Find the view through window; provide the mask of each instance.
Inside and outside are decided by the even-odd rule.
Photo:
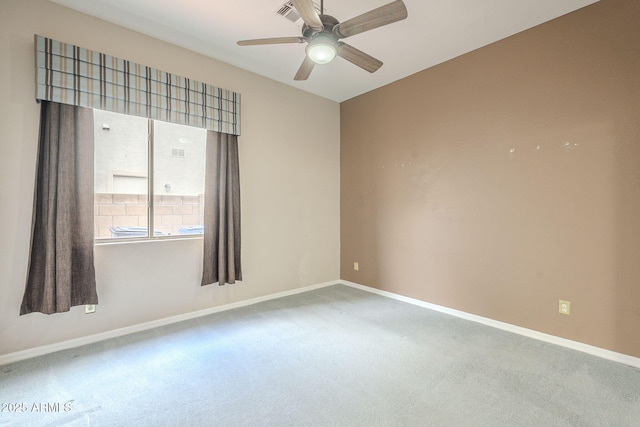
[[[95,171],[95,239],[143,238],[155,237],[194,235],[203,234],[204,183],[205,165],[206,129],[192,127],[94,109]]]

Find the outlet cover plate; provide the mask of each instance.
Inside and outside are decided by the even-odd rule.
[[[570,315],[570,301],[563,300],[559,300],[559,313],[562,314],[566,315]]]

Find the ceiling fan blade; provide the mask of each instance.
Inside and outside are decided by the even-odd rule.
[[[262,45],[274,44],[297,43],[305,43],[307,40],[303,37],[295,36],[297,37],[286,37],[272,38],[254,39],[238,41],[237,44],[241,46]]]
[[[292,3],[296,10],[303,20],[306,25],[316,31],[323,31],[324,26],[315,8],[312,0],[292,0]]]
[[[314,67],[315,63],[307,56],[305,56],[305,58],[303,62],[297,72],[294,78],[294,80],[304,80],[308,79],[309,76]]]
[[[338,42],[337,54],[341,57],[367,71],[372,73],[378,70],[383,64],[383,62],[351,46],[343,42]]]
[[[408,14],[405,4],[402,0],[397,0],[390,3],[338,24],[333,29],[333,33],[340,38],[345,38],[382,26],[407,18]]]

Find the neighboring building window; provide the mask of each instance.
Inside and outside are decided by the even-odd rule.
[[[201,235],[203,231],[205,153],[207,130],[203,129],[99,110],[94,110],[95,136],[95,239],[144,238],[189,235]]]

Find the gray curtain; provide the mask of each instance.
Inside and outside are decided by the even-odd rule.
[[[240,194],[238,148],[237,136],[208,130],[207,138],[206,155],[204,220],[204,256],[202,286],[218,282],[219,285],[232,284],[237,280],[242,280],[240,256],[241,249],[240,228]]]
[[[35,311],[47,314],[69,311],[72,306],[98,303],[95,280],[93,234],[94,179],[93,174],[93,113],[91,109],[45,101],[41,105],[39,145],[35,188],[30,257],[27,282],[20,312],[21,316]]]

